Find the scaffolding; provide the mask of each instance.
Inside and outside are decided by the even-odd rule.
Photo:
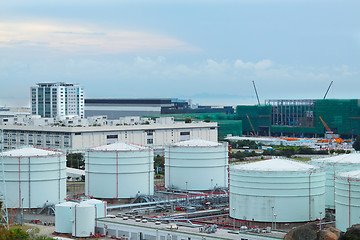
[[[0,129],[0,152],[1,170],[0,175],[1,173],[1,182],[0,193],[1,209],[0,207],[1,215],[1,223],[2,227],[9,229],[9,222],[7,204],[6,186],[5,175],[4,167],[3,148],[3,131],[4,130]]]
[[[316,100],[312,100],[306,99],[308,100],[266,100],[266,105],[271,105],[272,110],[271,125],[274,126],[287,126],[310,127],[315,127],[315,112]]]

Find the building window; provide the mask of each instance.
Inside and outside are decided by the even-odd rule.
[[[59,147],[60,143],[60,137],[59,136],[55,136],[55,146],[58,147]]]
[[[25,140],[24,135],[25,134],[20,134],[20,145],[24,145]]]
[[[69,147],[70,143],[69,145],[69,136],[64,136],[64,147]]]
[[[50,136],[47,135],[46,138],[46,143],[47,147],[49,147],[51,142]]]
[[[180,132],[180,141],[190,140],[190,132]]]
[[[42,144],[42,136],[41,135],[37,135],[37,140],[36,144],[37,146],[41,146]]]
[[[153,144],[153,139],[147,139],[147,144]]]
[[[33,145],[33,136],[31,133],[28,137],[28,143],[29,145]]]

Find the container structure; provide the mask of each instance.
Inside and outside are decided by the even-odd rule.
[[[153,195],[154,191],[154,169],[153,158],[154,154],[152,149],[140,146],[118,142],[116,143],[99,147],[87,151],[85,159],[85,194],[97,198],[112,199],[125,198],[133,198],[139,195]]]
[[[57,204],[64,201],[66,194],[66,157],[64,153],[57,151],[52,151],[34,148],[32,147],[27,147],[3,152],[5,178],[7,193],[7,204],[9,208],[39,208],[44,206],[44,204]]]
[[[90,205],[94,205],[95,207],[95,219],[99,218],[103,218],[106,217],[107,213],[107,205],[106,201],[99,200],[95,199],[90,199],[82,202]]]
[[[236,219],[263,222],[302,222],[311,221],[320,218],[321,214],[325,215],[325,172],[318,167],[303,163],[285,159],[275,158],[273,159],[238,165],[232,165],[230,168],[230,205],[229,209],[231,217]]]
[[[354,170],[356,171],[344,172],[340,173],[336,175],[335,182],[335,202],[336,224],[336,228],[344,232],[350,227],[355,224],[360,224],[359,214],[360,216],[360,170]]]
[[[219,187],[228,187],[228,163],[229,159],[228,154],[228,143],[220,143],[207,141],[198,139],[193,140],[190,140],[176,143],[165,147],[165,187],[170,188],[176,188],[186,190],[210,190]]]
[[[354,170],[360,170],[360,153],[353,153],[349,154],[343,154],[330,157],[312,159],[311,164],[313,165],[322,167],[326,173],[326,194],[325,207],[331,209],[335,209],[335,177],[336,173],[349,171]]]
[[[71,202],[63,202],[65,203],[56,204],[55,207],[55,232],[60,233],[70,234],[72,233],[73,215],[73,209],[77,203]]]
[[[92,233],[93,234],[94,234],[95,228],[95,206],[84,203],[79,203],[81,204],[76,204],[72,209],[73,216],[72,232],[72,236],[75,237],[90,237]]]

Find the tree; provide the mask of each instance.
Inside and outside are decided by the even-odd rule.
[[[353,148],[357,151],[360,151],[360,135],[358,135],[355,140],[353,144]]]
[[[158,155],[156,156],[154,156],[154,169],[156,173],[157,168],[160,167],[161,167],[162,171],[161,172],[165,171],[164,170],[164,160],[162,156]]]
[[[84,169],[85,167],[85,161],[84,157],[82,153],[71,153],[67,155],[67,167],[75,168],[80,169]]]
[[[192,121],[191,116],[190,118],[189,116],[185,118],[185,123],[191,123]]]

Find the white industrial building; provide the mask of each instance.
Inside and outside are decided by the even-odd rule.
[[[218,127],[216,122],[204,123],[206,122],[194,122],[190,123],[178,122],[174,122],[169,124],[154,124],[132,125],[106,126],[76,127],[46,126],[30,126],[8,125],[0,125],[0,129],[3,129],[4,137],[4,148],[15,148],[21,146],[31,145],[39,147],[59,149],[85,149],[113,143],[118,141],[145,146],[145,145],[160,146],[181,141],[193,139],[201,139],[216,142],[218,135]]]
[[[230,204],[229,211],[232,218],[243,220],[249,220],[261,222],[303,222],[316,220],[321,218],[321,214],[325,215],[325,172],[318,167],[303,163],[290,160],[275,158],[277,159],[266,160],[245,164],[233,165],[230,169]]]
[[[43,117],[49,117],[54,118],[58,116],[71,115],[77,115],[84,119],[85,114],[84,103],[84,91],[83,87],[75,84],[71,84],[62,82],[38,83],[37,86],[31,86],[31,106],[32,114],[39,115]]]
[[[159,221],[155,222],[144,219],[127,219],[126,217],[122,218],[119,217],[113,218],[108,217],[106,218],[97,219],[96,223],[97,227],[97,233],[103,234],[110,238],[134,240],[140,239],[155,240],[232,240],[258,240],[281,239],[285,236],[284,232],[263,233],[257,234],[245,232],[231,231],[228,229],[217,228],[214,232],[209,233],[205,232],[200,232],[201,225],[192,224],[191,226],[178,225],[174,223],[167,224]]]

